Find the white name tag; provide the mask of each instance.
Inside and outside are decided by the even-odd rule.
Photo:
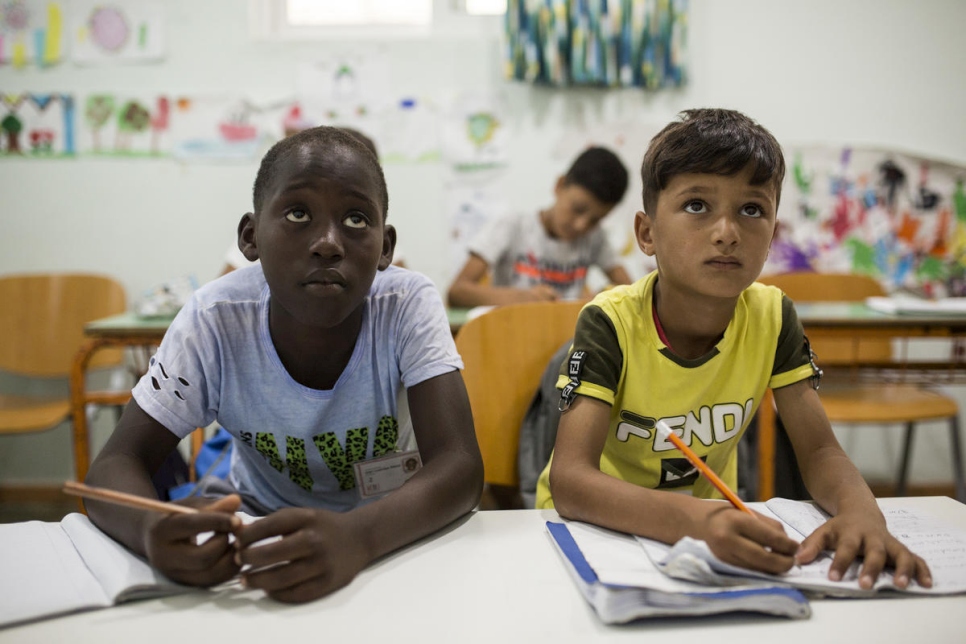
[[[362,498],[367,498],[384,494],[399,488],[417,471],[422,467],[421,459],[418,450],[398,452],[378,458],[354,463],[355,476]]]

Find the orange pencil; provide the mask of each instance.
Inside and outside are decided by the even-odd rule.
[[[90,498],[131,507],[168,513],[178,513],[189,514],[198,513],[197,509],[186,506],[143,497],[114,490],[103,488],[88,486],[82,483],[67,480],[62,488],[65,493],[86,498]]]
[[[735,508],[752,516],[756,516],[728,486],[716,475],[714,471],[677,436],[664,421],[659,420],[656,427],[657,437],[671,442],[681,451],[691,464],[715,486]]]

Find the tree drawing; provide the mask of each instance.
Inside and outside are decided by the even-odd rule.
[[[131,136],[146,131],[151,125],[151,117],[149,111],[136,100],[131,100],[124,104],[118,114],[118,135],[116,147],[117,150],[126,150],[130,148]]]
[[[101,147],[100,138],[100,131],[107,123],[114,111],[115,107],[113,96],[102,94],[88,97],[85,106],[85,118],[88,125],[92,131],[94,151],[100,151]]]
[[[23,122],[14,113],[10,113],[0,121],[0,129],[6,134],[7,140],[7,153],[22,153],[19,141],[19,136],[23,128]]]

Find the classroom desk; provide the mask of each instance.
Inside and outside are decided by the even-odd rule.
[[[889,381],[897,381],[924,384],[966,384],[966,358],[962,351],[953,350],[955,346],[960,346],[966,336],[966,315],[893,314],[876,311],[868,307],[862,302],[798,302],[795,307],[807,335],[820,333],[824,337],[850,338],[859,343],[863,338],[948,339],[952,343],[950,360],[909,360],[904,357],[894,362],[855,362],[843,368],[854,371],[862,370],[864,376]],[[770,390],[760,406],[758,452],[759,458],[758,497],[762,501],[774,495],[775,414]],[[844,367],[825,367],[819,358],[819,364],[827,373]]]
[[[124,405],[130,398],[130,392],[104,392],[88,391],[86,384],[87,369],[92,356],[99,350],[110,347],[150,346],[159,344],[173,317],[141,318],[130,312],[93,321],[85,325],[85,339],[75,358],[70,374],[70,387],[75,465],[75,474],[78,481],[84,481],[90,462],[90,449],[86,407],[88,403],[104,405]]]
[[[755,615],[739,615],[647,620],[624,626],[607,626],[600,622],[571,579],[545,531],[544,521],[557,518],[553,511],[509,510],[476,512],[415,545],[382,559],[334,595],[303,605],[285,605],[266,598],[261,592],[232,588],[133,603],[0,630],[0,642],[7,644],[60,642],[100,644],[131,641],[165,644],[184,638],[201,642],[256,643],[318,641],[370,643],[503,642],[707,642],[715,644],[750,644],[756,642],[803,644],[843,642],[880,644],[926,642],[932,644],[961,643],[966,633],[966,596],[812,600],[812,618],[799,621]],[[902,500],[965,531],[966,506],[942,496]],[[897,499],[882,499],[883,507]]]

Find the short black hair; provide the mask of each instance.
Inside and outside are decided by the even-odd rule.
[[[384,222],[388,215],[388,189],[383,171],[376,155],[374,144],[360,133],[344,128],[324,126],[319,126],[300,131],[278,142],[272,146],[262,159],[253,187],[253,201],[254,215],[258,215],[264,203],[267,191],[276,178],[277,170],[282,160],[294,151],[305,146],[324,148],[347,147],[359,153],[368,168],[379,181],[380,195]]]
[[[688,173],[704,173],[730,176],[737,174],[750,164],[754,167],[751,179],[752,185],[772,184],[776,191],[776,206],[779,199],[785,172],[785,161],[780,145],[770,132],[747,116],[737,111],[725,109],[703,108],[686,110],[679,114],[680,119],[665,126],[650,142],[642,163],[643,200],[644,212],[654,216],[659,193],[675,176]]]
[[[602,202],[608,204],[618,204],[624,196],[628,183],[628,171],[615,153],[603,147],[590,147],[580,154],[575,160],[564,177],[564,182],[569,185],[577,185],[586,189]]]

